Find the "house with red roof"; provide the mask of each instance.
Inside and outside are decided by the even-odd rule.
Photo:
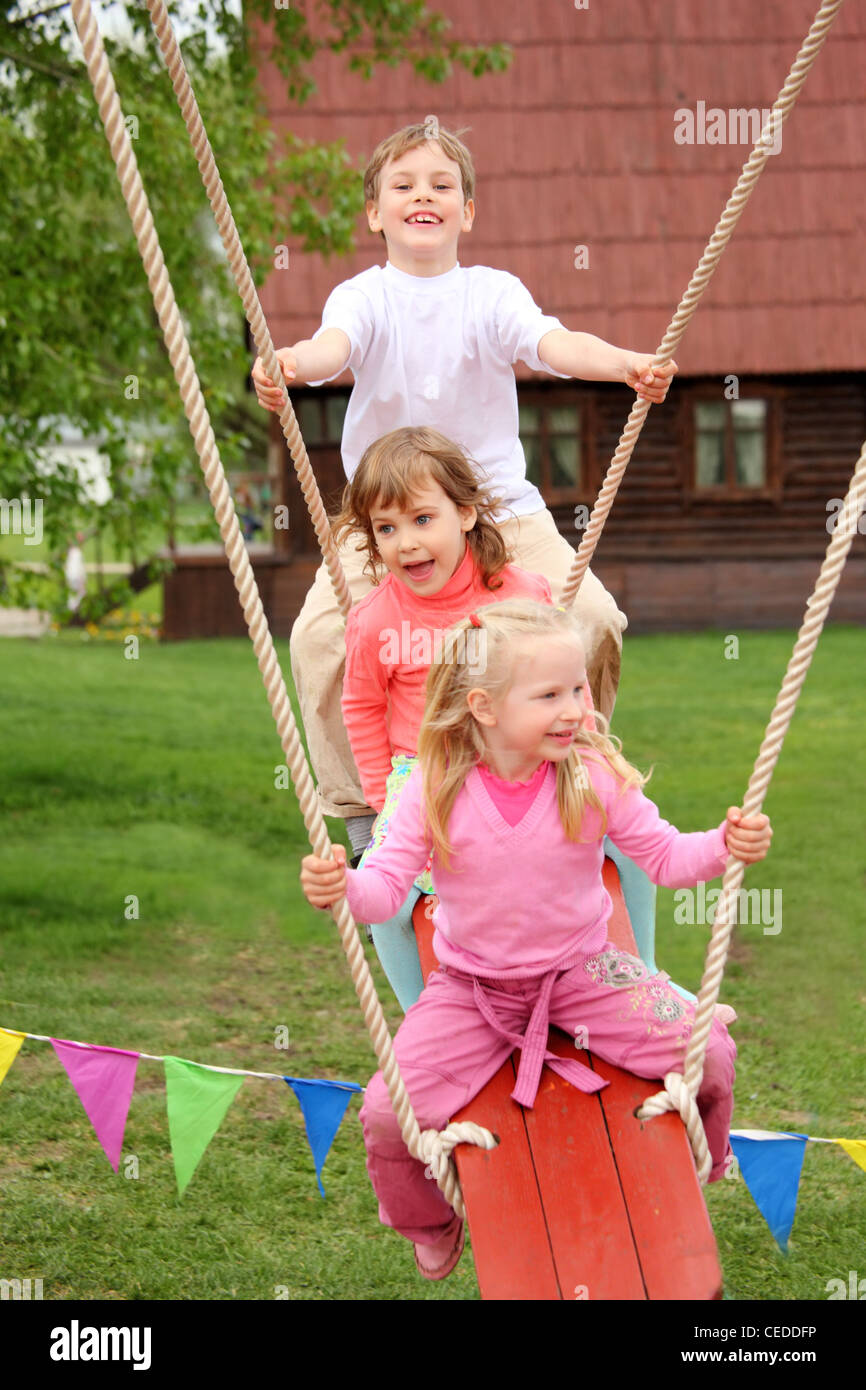
[[[457,38],[476,43],[508,42],[514,54],[508,71],[476,78],[458,69],[439,87],[405,69],[380,68],[370,82],[348,72],[342,55],[320,54],[314,70],[318,91],[303,107],[289,106],[262,37],[261,75],[275,129],[318,142],[340,139],[361,166],[384,135],[433,114],[470,145],[477,170],[476,225],[459,243],[459,263],[492,265],[519,275],[545,313],[623,347],[652,353],[660,342],[815,14],[815,0],[731,0],[724,6],[607,1],[440,0]],[[632,630],[798,624],[866,435],[866,90],[866,11],[843,6],[785,126],[772,126],[772,154],[675,357],[680,369],[665,404],[651,409],[592,563],[629,618]],[[517,365],[521,431],[529,468],[562,530],[576,546],[635,397],[622,385],[556,379]],[[261,298],[277,347],[312,336],[333,285],[383,260],[384,243],[369,231],[360,205],[356,253],[339,260],[291,251],[289,270],[274,270]],[[270,462],[272,503],[287,506],[290,522],[256,573],[276,632],[287,635],[316,565],[316,542],[276,420]],[[326,505],[335,506],[344,480],[339,437],[352,381],[349,374],[321,389],[301,388],[291,396]],[[857,537],[831,617],[866,622],[866,550]],[[198,602],[197,632],[208,606]],[[185,622],[175,604],[178,636]]]

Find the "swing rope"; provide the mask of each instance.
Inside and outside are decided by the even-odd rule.
[[[858,528],[858,518],[866,506],[866,445],[865,441],[855,470],[806,611],[744,798],[743,809],[748,816],[760,811],[817,644]],[[673,1109],[679,1111],[689,1133],[702,1182],[709,1176],[711,1161],[695,1099],[702,1077],[706,1047],[724,970],[731,933],[736,922],[739,891],[744,872],[744,864],[731,856],[727,863],[708,948],[692,1032],[687,1046],[683,1074],[670,1073],[664,1078],[665,1090],[647,1099],[638,1115],[646,1119]]]
[[[205,188],[258,352],[271,379],[286,394],[279,419],[341,612],[345,620],[352,605],[345,574],[338,555],[322,500],[286,387],[281,368],[253,279],[169,16],[162,0],[146,0],[152,23],[183,116]]]
[[[72,8],[93,84],[201,464],[313,849],[322,857],[330,857],[330,847],[255,584],[168,279],[99,34],[87,0],[72,0]],[[429,1171],[459,1215],[465,1214],[450,1155],[456,1142],[473,1142],[489,1148],[497,1142],[489,1132],[471,1124],[451,1125],[443,1133],[420,1131],[398,1071],[391,1040],[345,898],[333,910],[361,1004],[405,1142],[413,1156],[429,1163]],[[866,503],[866,444],[806,613],[743,803],[746,815],[759,811],[851,544],[858,516]],[[769,156],[772,140],[791,110],[843,0],[824,0],[657,352],[653,365],[668,362],[679,344]],[[665,1091],[647,1100],[639,1113],[642,1118],[678,1109],[687,1128],[702,1181],[709,1175],[710,1158],[695,1096],[701,1080],[707,1041],[723,972],[745,865],[731,857],[725,871],[684,1070],[665,1077]],[[146,1],[256,344],[271,379],[285,390],[285,383],[163,0]],[[609,469],[560,601],[572,603],[588,567],[649,408],[649,401],[636,401]],[[288,394],[279,417],[344,618],[351,604],[347,586]],[[156,299],[163,280],[168,292],[162,304]]]
[[[101,117],[114,161],[202,471],[206,482],[282,746],[314,853],[323,858],[333,856],[281,671],[235,511],[129,136],[125,127],[116,87],[89,0],[71,0],[71,9]],[[346,897],[332,908],[367,1026],[407,1148],[414,1157],[427,1163],[445,1197],[460,1217],[466,1214],[454,1166],[445,1160],[456,1142],[472,1142],[491,1149],[498,1141],[478,1125],[450,1126],[441,1137],[434,1129],[421,1132],[399,1071],[391,1038]]]
[[[764,127],[748,159],[655,355],[653,366],[662,366],[671,360],[711,278],[770,155],[772,142],[792,109],[843,0],[823,0]],[[636,398],[603,483],[559,601],[565,608],[572,604],[588,567],[651,405],[647,399]]]
[[[681,340],[771,153],[771,144],[792,109],[843,0],[824,0],[774,105],[770,118],[749,158],[657,352],[655,362],[660,365],[670,360]],[[710,1159],[695,1096],[702,1076],[706,1045],[723,972],[744,866],[731,857],[723,882],[722,898],[716,915],[683,1076],[671,1072],[665,1080],[667,1091],[647,1101],[640,1113],[644,1119],[673,1107],[682,1114],[703,1181],[709,1175]],[[282,378],[235,227],[163,0],[147,0],[151,17],[249,321],[269,374],[282,386]],[[802,630],[744,802],[747,814],[760,807],[817,640],[846,557],[837,548],[838,564],[824,581],[828,591],[822,615],[815,610]],[[596,504],[560,601],[567,605],[573,601],[592,556],[649,409],[648,401],[636,401]],[[340,586],[329,563],[329,572],[345,617]],[[255,323],[248,306],[250,291],[257,315]],[[726,919],[729,899],[735,907],[730,922]],[[287,396],[283,414],[294,417]],[[327,561],[328,555],[318,524],[316,529]],[[286,440],[293,445],[281,415]],[[333,555],[329,527],[325,534]]]
[[[671,361],[771,153],[772,144],[794,106],[843,0],[823,0],[778,96],[654,357],[654,367]],[[680,1113],[691,1143],[701,1181],[705,1183],[711,1171],[711,1159],[696,1099],[703,1075],[706,1048],[723,975],[745,866],[731,856],[728,860],[708,948],[692,1031],[687,1048],[683,1074],[671,1071],[664,1079],[666,1090],[647,1100],[638,1114],[647,1119],[673,1109]],[[848,507],[857,506],[857,482],[863,462],[862,454],[846,503],[808,607],[743,803],[746,815],[759,812],[764,797],[853,537],[845,543],[839,532]],[[573,602],[593,555],[651,404],[638,398],[633,405],[559,601],[565,607]]]

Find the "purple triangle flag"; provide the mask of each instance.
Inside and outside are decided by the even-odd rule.
[[[748,1189],[781,1249],[786,1252],[795,1213],[807,1135],[792,1133],[773,1138],[757,1139],[731,1134],[730,1141]]]
[[[318,1185],[321,1195],[326,1196],[321,1180],[321,1171],[352,1094],[363,1089],[356,1083],[347,1083],[316,1079],[305,1079],[283,1077],[299,1101],[304,1118],[307,1135],[314,1161]]]
[[[126,1120],[134,1087],[139,1054],[108,1047],[84,1046],[51,1038],[51,1043],[73,1086],[90,1120],[114,1171],[118,1171]]]

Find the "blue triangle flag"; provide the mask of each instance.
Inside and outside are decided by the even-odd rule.
[[[324,1198],[325,1192],[321,1180],[321,1171],[352,1094],[362,1090],[359,1084],[316,1079],[303,1079],[283,1077],[299,1101],[304,1118],[307,1135],[314,1161],[319,1189]]]
[[[786,1251],[796,1209],[798,1190],[806,1143],[808,1135],[794,1133],[776,1138],[754,1139],[731,1134],[730,1142],[749,1190],[780,1248]]]

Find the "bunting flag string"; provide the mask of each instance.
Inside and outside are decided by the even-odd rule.
[[[315,1165],[318,1185],[323,1198],[325,1194],[321,1179],[321,1170],[350,1099],[350,1093],[327,1089],[327,1082],[286,1077],[286,1081],[298,1099],[304,1118],[308,1138]]]
[[[862,1170],[866,1171],[866,1140],[854,1140],[838,1138],[828,1142],[834,1142],[843,1148],[849,1155],[852,1159]]]
[[[0,1027],[0,1081],[1,1085],[26,1039],[50,1043],[75,1090],[114,1171],[118,1171],[125,1127],[140,1060],[161,1062],[164,1068],[170,1141],[179,1193],[183,1195],[200,1161],[246,1077],[279,1081],[289,1086],[299,1103],[320,1191],[325,1196],[321,1172],[352,1095],[364,1091],[358,1083],[294,1077],[279,1073],[222,1067],[172,1056],[143,1053]],[[732,1129],[730,1143],[747,1187],[781,1249],[786,1250],[795,1214],[806,1144],[838,1144],[861,1170],[866,1172],[866,1139],[825,1138],[798,1133]]]
[[[1,1029],[0,1034],[0,1084],[1,1084],[13,1062],[25,1038],[26,1034],[11,1030]]]
[[[168,1057],[164,1061],[167,1107],[171,1145],[179,1193],[183,1194],[199,1162],[242,1084],[244,1077],[222,1075],[178,1058]]]
[[[807,1143],[835,1144],[841,1147],[862,1170],[866,1171],[866,1140],[816,1137],[794,1132],[777,1132],[762,1130],[731,1130],[730,1143],[749,1192],[780,1248],[786,1252],[796,1210],[803,1159]]]
[[[795,1215],[802,1165],[808,1136],[803,1134],[760,1135],[756,1137],[748,1134],[731,1132],[730,1142],[747,1187],[781,1250],[787,1250],[788,1240]]]
[[[133,1091],[139,1057],[137,1053],[104,1047],[82,1048],[76,1044],[52,1039],[52,1045],[82,1103],[114,1171],[118,1170],[126,1121]]]
[[[18,1031],[0,1026],[0,1085],[4,1079],[26,1039],[50,1043],[77,1094],[114,1171],[118,1171],[126,1123],[140,1059],[163,1063],[170,1142],[179,1194],[183,1195],[204,1153],[246,1077],[279,1081],[288,1085],[299,1101],[321,1195],[325,1196],[320,1174],[352,1094],[364,1090],[358,1083],[293,1077],[274,1073],[222,1067],[167,1055],[163,1056]]]

